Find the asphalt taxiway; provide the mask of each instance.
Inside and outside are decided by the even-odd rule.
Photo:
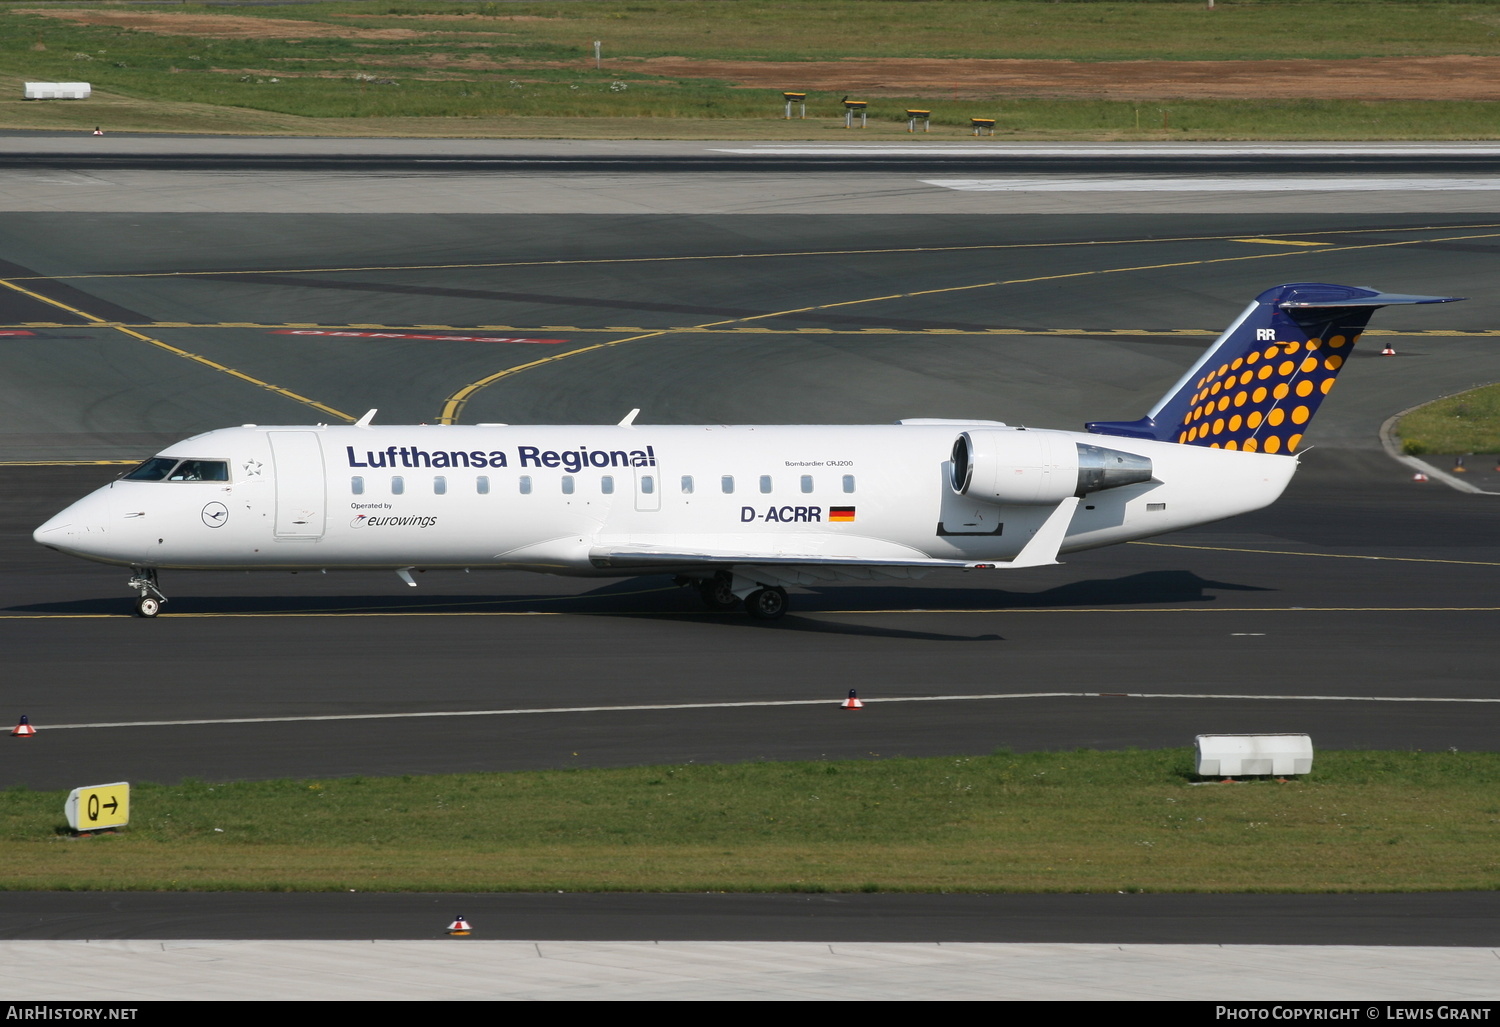
[[[0,786],[70,787],[86,780],[224,779],[759,759],[860,758],[1020,749],[1187,745],[1199,731],[1309,731],[1320,748],[1494,749],[1500,693],[1494,689],[1497,543],[1490,498],[1419,484],[1380,450],[1378,427],[1393,412],[1500,376],[1494,281],[1500,236],[1487,191],[1296,193],[1278,209],[1261,194],[1086,191],[1081,208],[1042,214],[1029,191],[967,194],[922,182],[923,168],[797,172],[837,202],[814,216],[800,194],[739,167],[568,173],[564,191],[607,211],[558,214],[559,192],[527,214],[528,177],[491,171],[423,179],[376,167],[349,177],[306,168],[306,190],[249,163],[212,173],[75,165],[20,171],[0,233],[0,566],[0,644],[12,714],[28,713],[42,733],[0,754]],[[585,580],[429,573],[413,591],[391,575],[164,575],[168,612],[154,623],[130,619],[123,572],[70,560],[31,543],[34,525],[120,468],[55,465],[58,460],[135,460],[176,439],[223,424],[335,422],[378,406],[381,421],[611,423],[636,406],[642,423],[874,423],[906,416],[982,417],[1052,427],[1140,415],[1258,291],[1291,280],[1326,280],[1473,298],[1447,307],[1383,312],[1306,438],[1311,449],[1286,498],[1256,515],[994,579],[955,574],[904,587],[841,585],[795,595],[793,615],[771,626],[704,612],[665,579]],[[870,704],[855,716],[834,706],[851,682]]]

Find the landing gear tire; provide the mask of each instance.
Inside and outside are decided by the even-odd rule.
[[[717,612],[729,611],[740,605],[740,601],[731,588],[732,580],[729,576],[723,575],[700,581],[697,586],[701,600],[708,609]]]
[[[749,594],[744,601],[746,611],[754,620],[777,620],[786,613],[788,600],[785,590],[779,587],[759,589]]]
[[[158,586],[157,571],[153,568],[137,568],[128,583],[128,587],[137,591],[139,597],[134,604],[134,612],[137,617],[149,619],[157,616],[166,598]]]

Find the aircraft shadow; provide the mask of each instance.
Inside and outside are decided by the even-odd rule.
[[[739,611],[716,613],[704,610],[692,589],[675,587],[666,576],[616,580],[582,593],[567,595],[535,593],[496,595],[326,595],[183,596],[171,598],[162,615],[191,614],[202,616],[349,616],[535,613],[635,616],[675,620],[690,617],[758,629],[951,641],[1002,641],[996,634],[969,635],[811,620],[804,615],[948,611],[953,613],[1056,608],[1067,609],[1122,606],[1203,604],[1218,601],[1213,591],[1274,591],[1260,586],[1210,580],[1185,570],[1159,570],[1119,577],[1068,582],[1036,593],[999,589],[901,586],[819,587],[792,596],[792,613],[777,622],[754,621]],[[127,595],[9,606],[4,614],[69,616],[130,615],[132,604]]]
[[[1069,582],[1044,591],[1023,593],[996,589],[956,588],[931,588],[912,585],[850,588],[836,586],[810,589],[808,594],[793,595],[791,612],[781,620],[770,622],[752,620],[739,611],[700,614],[716,623],[753,629],[940,641],[1004,641],[1003,635],[988,633],[976,635],[927,631],[809,619],[808,615],[822,613],[858,614],[863,613],[941,612],[954,613],[1036,609],[1081,609],[1119,606],[1204,604],[1218,601],[1209,591],[1275,591],[1267,587],[1209,580],[1187,570],[1145,572],[1118,578]],[[665,619],[680,617],[682,613],[658,610],[644,611],[641,616]],[[688,611],[694,608],[690,591],[685,589]]]

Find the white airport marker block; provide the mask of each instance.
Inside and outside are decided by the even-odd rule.
[[[1233,734],[1197,735],[1195,741],[1197,775],[1207,777],[1230,777],[1260,775],[1290,776],[1309,774],[1312,768],[1313,750],[1310,736],[1305,734],[1281,733],[1277,734]]]
[[[41,99],[87,99],[91,94],[91,84],[84,82],[25,82],[23,98],[28,100]]]

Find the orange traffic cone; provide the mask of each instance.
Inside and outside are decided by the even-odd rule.
[[[1413,482],[1426,483],[1429,479],[1426,473],[1418,472],[1413,475]]]
[[[1384,356],[1392,356],[1396,355],[1393,345],[1388,341],[1380,354]]]
[[[862,709],[864,705],[858,697],[854,689],[850,689],[847,699],[839,705],[841,709],[852,710],[857,710]]]
[[[467,936],[471,934],[471,927],[460,914],[451,925],[447,928],[447,934],[451,936]]]
[[[29,717],[26,715],[22,715],[18,724],[11,732],[11,737],[31,737],[36,734],[36,730],[29,722]]]

